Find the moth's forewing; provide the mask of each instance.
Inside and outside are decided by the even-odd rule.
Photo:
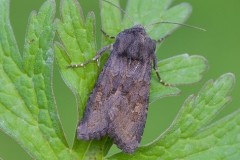
[[[156,46],[155,42],[148,37],[143,27],[141,26],[135,26],[135,27],[125,30],[119,33],[113,46],[113,49],[107,62],[103,69],[93,90],[89,98],[83,118],[78,127],[78,138],[87,140],[92,139],[98,139],[107,134],[111,137],[116,145],[125,152],[131,153],[135,151],[139,144],[142,136],[146,120],[147,111],[148,105],[149,89],[151,74],[151,68]]]

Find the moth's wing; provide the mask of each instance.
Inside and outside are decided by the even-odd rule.
[[[98,80],[88,100],[85,111],[83,117],[78,126],[77,131],[77,135],[79,139],[87,140],[92,139],[99,139],[106,134],[108,127],[107,117],[107,113],[106,108],[108,107],[104,105],[104,101],[107,99],[108,93],[109,93],[111,89],[109,85],[110,81],[109,75],[110,76],[108,64],[106,63],[105,68],[104,66],[103,70],[99,76]]]
[[[114,94],[109,97],[108,102],[114,106],[110,108],[109,113],[108,111],[110,121],[108,133],[110,137],[112,137],[116,145],[125,152],[131,153],[135,151],[139,144],[144,130],[147,113],[149,92],[150,78],[151,68],[151,64],[149,63],[139,65],[139,61],[134,61],[129,64],[123,64],[129,68],[125,69],[125,73],[120,73],[123,77],[123,81]],[[128,61],[123,61],[125,63]]]
[[[112,58],[111,54],[110,56],[102,71],[99,76],[98,80],[88,100],[85,111],[83,117],[78,126],[77,131],[77,135],[78,139],[88,140],[91,139],[99,139],[107,133],[108,127],[107,111],[110,106],[106,103],[109,96],[110,96],[112,89],[112,81],[113,77],[112,70]]]

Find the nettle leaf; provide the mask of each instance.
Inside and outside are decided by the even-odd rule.
[[[52,83],[53,56],[52,43],[54,38],[55,32],[53,21],[55,14],[55,3],[53,0],[49,0],[44,3],[38,12],[32,12],[29,19],[29,23],[24,46],[22,57],[19,51],[9,20],[9,0],[0,0],[0,64],[0,73],[1,77],[0,82],[0,129],[20,144],[33,159],[72,159],[74,156],[72,152],[68,149],[68,145],[65,139],[59,119],[53,95],[51,81]]]
[[[191,160],[198,159],[238,159],[240,155],[240,125],[239,127],[240,119],[240,110],[237,111],[216,122],[211,123],[217,114],[224,106],[230,100],[229,95],[234,85],[235,80],[234,75],[229,73],[222,76],[215,81],[211,80],[205,84],[201,90],[196,96],[192,95],[185,101],[181,109],[173,123],[166,132],[165,132],[156,140],[151,144],[141,147],[132,155],[121,153],[109,157],[109,159],[149,159],[155,160],[158,159],[187,159]]]

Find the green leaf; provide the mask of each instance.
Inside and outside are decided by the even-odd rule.
[[[102,26],[103,30],[107,32],[108,34],[113,36],[117,34],[124,29],[129,28],[136,24],[140,24],[146,27],[148,33],[152,38],[157,40],[171,33],[180,26],[176,25],[170,24],[160,24],[149,27],[147,26],[154,23],[167,21],[168,22],[174,22],[183,23],[189,16],[192,10],[191,6],[186,3],[182,3],[170,8],[169,8],[173,0],[160,0],[162,1],[157,0],[145,1],[133,0],[129,0],[127,4],[126,13],[123,17],[123,21],[121,23],[121,12],[119,9],[108,3],[100,1],[102,4],[101,17],[102,15]],[[118,0],[107,0],[117,6],[119,6]]]
[[[185,54],[176,56],[160,61],[158,64],[159,71],[163,80],[173,85],[190,84],[197,82],[202,79],[202,73],[206,71],[207,67],[207,62],[205,58],[201,56],[189,56],[188,54]],[[179,88],[160,85],[154,72],[153,71],[152,76],[150,92],[150,103],[162,97],[167,96],[176,95],[180,92]]]
[[[160,159],[187,159],[191,160],[198,159],[237,159],[240,155],[240,138],[239,140],[240,132],[240,125],[239,127],[240,119],[240,110],[239,110],[216,122],[211,124],[212,121],[216,115],[224,106],[224,105],[230,101],[229,95],[234,85],[235,80],[234,75],[229,73],[222,76],[215,81],[208,81],[196,96],[192,95],[188,97],[173,123],[166,132],[163,133],[159,138],[149,145],[141,147],[133,155],[129,155],[121,153],[109,157],[109,159]]]
[[[55,47],[57,62],[61,72],[61,74],[65,82],[71,89],[74,93],[77,99],[77,104],[81,106],[85,106],[88,96],[92,89],[96,79],[97,75],[97,65],[93,63],[89,64],[83,69],[67,69],[67,65],[74,64],[84,62],[92,58],[96,53],[95,27],[95,17],[92,12],[88,14],[86,22],[83,17],[81,8],[79,4],[76,0],[61,0],[61,20],[56,20],[58,34],[63,44],[56,43]],[[80,108],[81,112],[83,108]],[[81,95],[81,97],[78,96]]]
[[[55,3],[53,0],[49,0],[44,3],[38,12],[32,12],[30,18],[24,46],[24,50],[22,56],[20,55],[10,23],[9,18],[9,0],[0,0],[0,64],[0,73],[1,77],[0,84],[0,129],[20,144],[33,159],[71,159],[74,157],[68,148],[60,123],[52,91],[52,76],[53,62],[54,58],[52,49],[51,48],[55,33],[53,22],[55,14]]]
[[[101,12],[102,28],[105,32],[106,30],[108,35],[114,36],[118,34],[122,29],[122,24],[121,19],[122,15],[121,14],[121,10],[118,8],[104,1],[100,0],[99,0],[101,7]],[[116,5],[116,6],[120,6],[119,0],[112,0],[108,1],[110,2]]]
[[[79,4],[76,0],[61,0],[61,6],[60,11],[62,19],[60,20],[56,20],[58,34],[61,40],[62,44],[58,43],[55,44],[56,57],[58,65],[60,69],[61,74],[65,82],[74,93],[77,99],[77,106],[85,106],[88,96],[92,89],[96,79],[98,71],[96,63],[91,63],[84,68],[70,69],[66,68],[71,64],[76,64],[84,62],[92,58],[96,53],[95,28],[95,17],[93,12],[89,13],[85,21],[83,17],[81,8]],[[80,108],[80,117],[84,108]],[[78,96],[81,95],[81,98]]]

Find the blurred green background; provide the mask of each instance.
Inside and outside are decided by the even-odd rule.
[[[239,107],[240,99],[239,95],[240,89],[240,84],[238,80],[240,79],[240,33],[240,0],[210,0],[193,1],[189,0],[175,0],[173,4],[177,4],[183,2],[189,2],[193,8],[193,12],[187,23],[190,24],[205,28],[208,32],[203,32],[187,28],[182,28],[173,33],[171,37],[167,39],[161,47],[157,58],[162,59],[184,53],[188,53],[192,55],[198,54],[207,58],[209,62],[209,68],[208,72],[204,74],[204,79],[199,83],[188,86],[181,86],[182,92],[179,96],[161,99],[150,106],[148,114],[147,122],[142,142],[142,144],[147,144],[157,137],[170,125],[184,101],[190,94],[196,94],[203,84],[205,82],[209,79],[215,79],[224,73],[231,72],[235,74],[237,79],[235,88],[233,91],[232,102],[216,117],[218,119],[232,112]],[[74,97],[70,90],[66,87],[59,74],[57,67],[55,65],[54,76],[54,89],[61,119],[63,126],[70,144],[72,144],[76,123],[76,106]],[[10,9],[10,14],[11,21],[19,46],[20,50],[22,50],[29,13],[33,10],[38,10],[44,0],[11,0]],[[22,148],[4,133],[0,132],[0,156],[6,160],[26,160],[31,159]],[[90,11],[94,11],[96,15],[97,33],[98,41],[101,35],[100,30],[100,25],[99,4],[98,0],[79,0],[85,14]],[[111,154],[118,151],[114,145],[110,153]],[[126,1],[125,0],[121,2],[124,7]],[[56,1],[59,8],[59,0]],[[99,40],[97,45],[100,46]]]

